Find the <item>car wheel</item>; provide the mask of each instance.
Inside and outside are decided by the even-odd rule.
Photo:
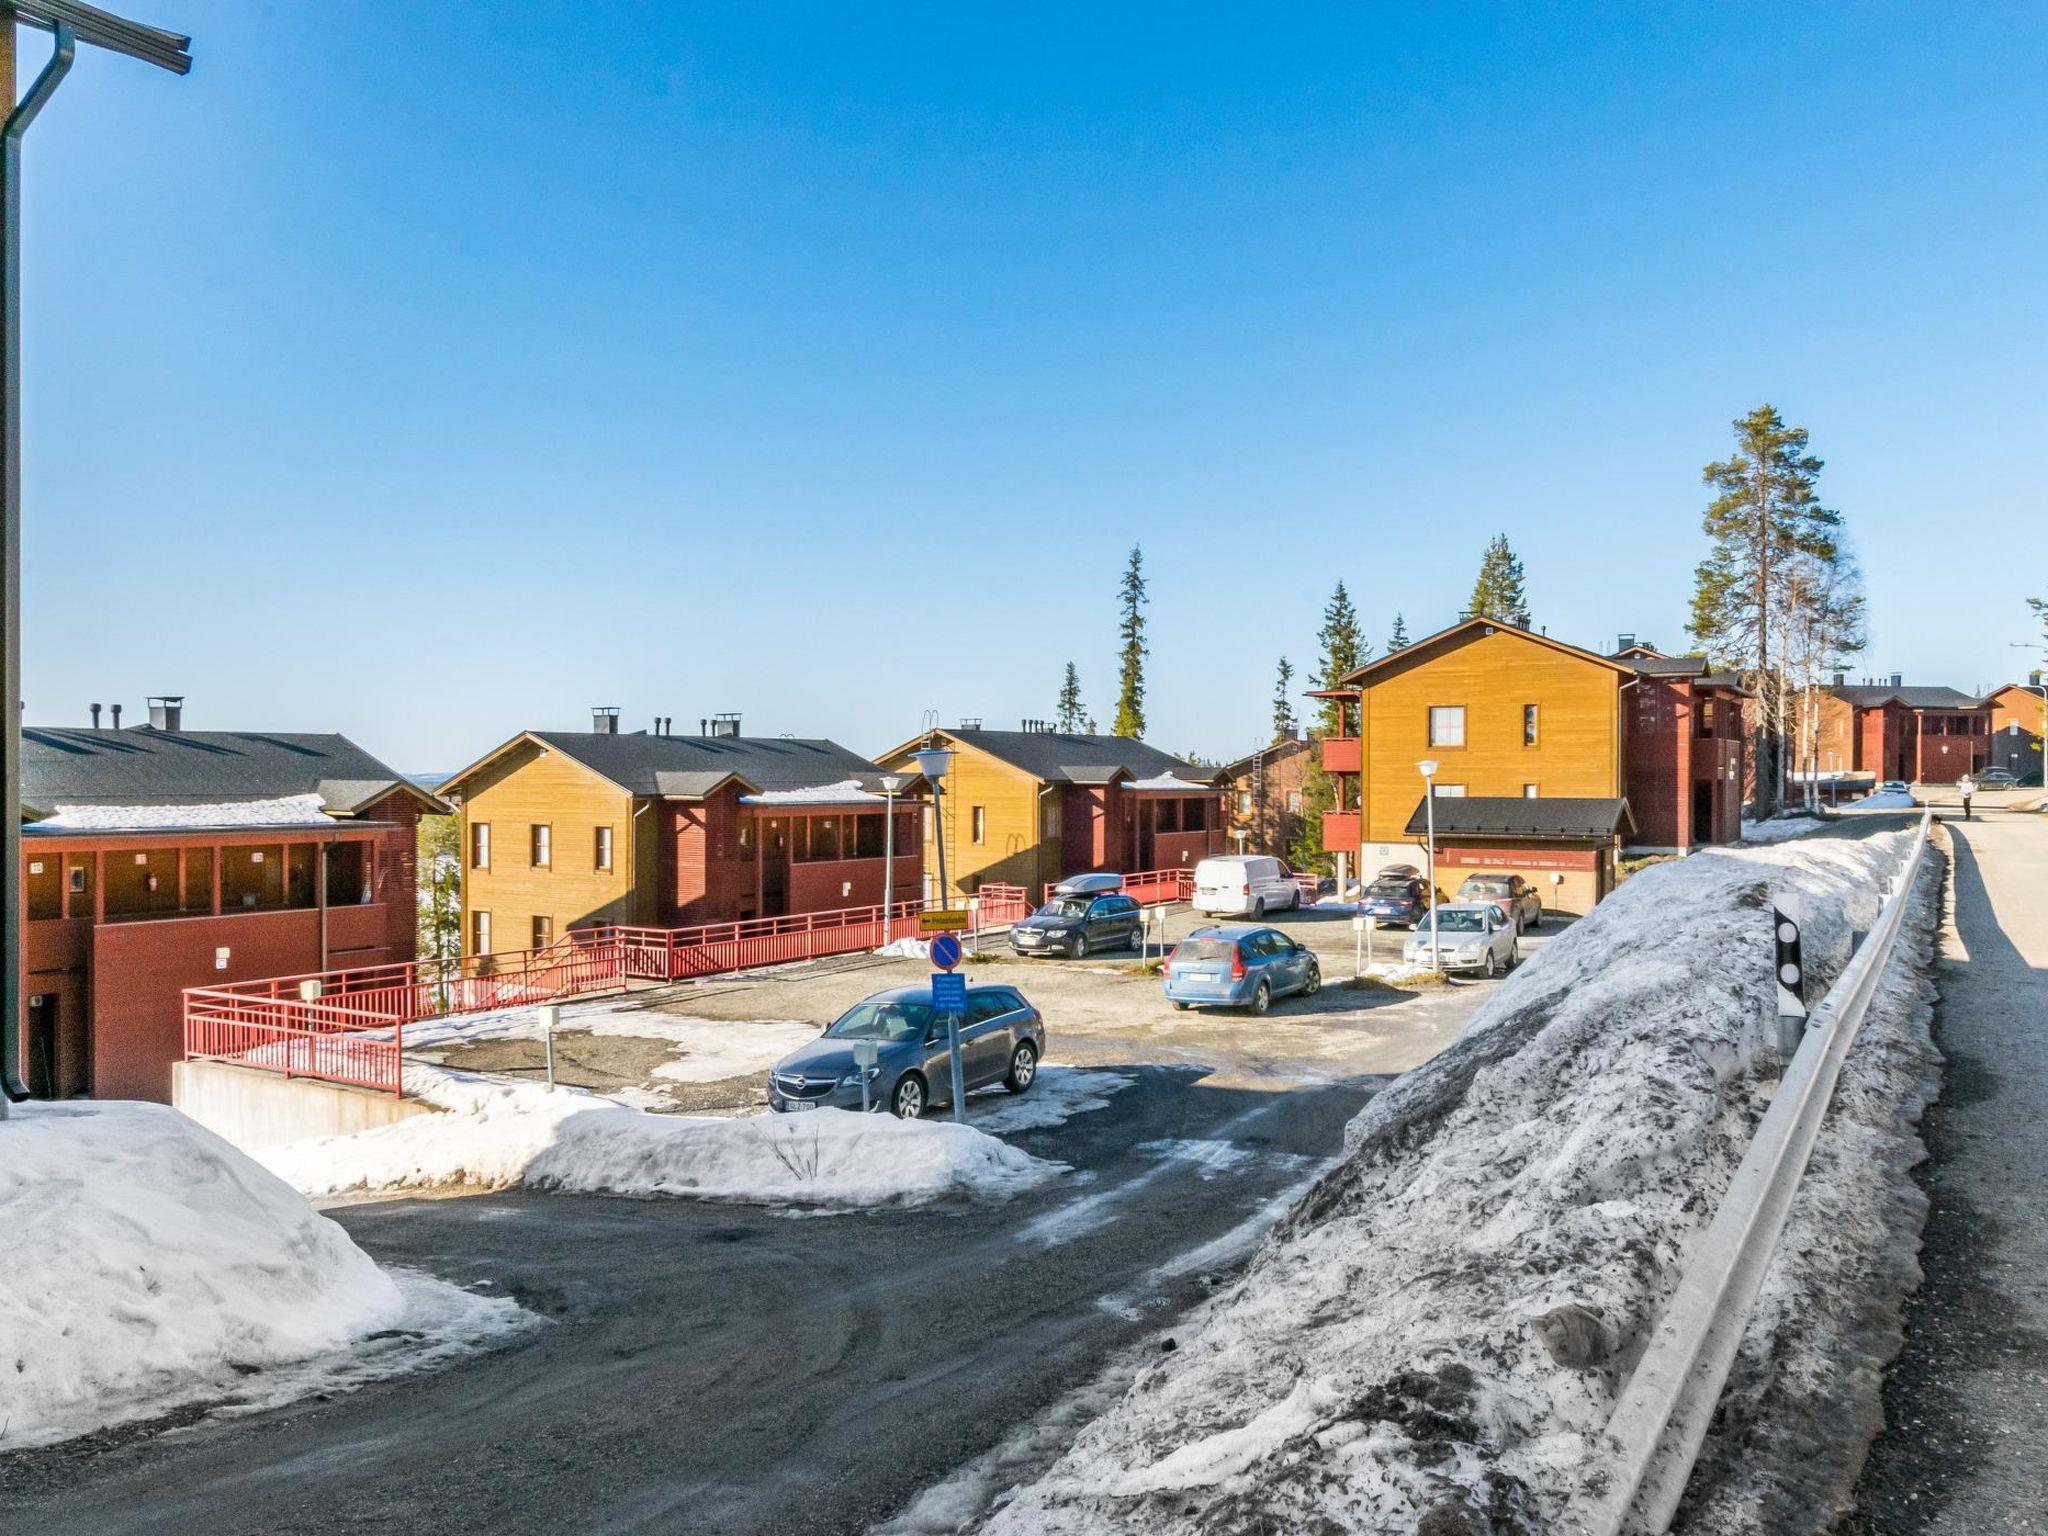
[[[1256,898],[1251,914],[1255,920],[1263,920],[1266,913],[1266,904],[1263,898]]]
[[[901,1119],[918,1119],[926,1108],[926,1090],[922,1079],[914,1074],[906,1074],[898,1083],[892,1094],[890,1107],[892,1114]]]
[[[1131,932],[1128,939],[1128,947],[1134,951],[1142,953],[1146,945],[1145,934],[1143,928],[1134,928]]]
[[[1078,959],[1085,958],[1088,952],[1088,943],[1085,935],[1076,935],[1071,946],[1071,953],[1073,958]]]
[[[1492,979],[1498,974],[1499,964],[1494,952],[1489,948],[1485,956],[1482,968],[1482,975],[1488,979]]]
[[[1188,1002],[1177,1000],[1171,1000],[1173,1008],[1177,1011],[1187,1011],[1191,1006]]]
[[[1305,995],[1313,996],[1320,991],[1322,984],[1319,965],[1311,965],[1303,990]]]
[[[1009,1072],[1005,1080],[1005,1087],[1013,1094],[1020,1094],[1028,1090],[1035,1080],[1037,1065],[1037,1050],[1029,1041],[1019,1044],[1013,1053]]]
[[[1258,1015],[1266,1014],[1271,1004],[1271,993],[1269,984],[1262,980],[1258,985],[1249,1004],[1250,1011]]]
[[[1512,970],[1519,966],[1519,950],[1518,945],[1513,945],[1510,950],[1507,962],[1507,969]]]

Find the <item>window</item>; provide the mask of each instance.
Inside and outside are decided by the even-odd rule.
[[[1287,810],[1289,814],[1301,814],[1303,806],[1303,796],[1301,791],[1289,791],[1286,797]]]
[[[68,871],[68,883],[71,894],[89,894],[89,866],[83,863],[74,863],[70,865]]]
[[[1466,794],[1466,786],[1462,784],[1453,784],[1443,783],[1434,785],[1435,795],[1440,798],[1463,798]]]
[[[1207,829],[1207,813],[1209,802],[1205,800],[1191,799],[1182,802],[1182,816],[1181,823],[1183,831],[1201,831]]]
[[[547,824],[532,824],[530,828],[530,860],[533,867],[546,868],[551,866],[551,827]]]
[[[840,819],[835,817],[806,818],[802,824],[804,841],[798,856],[800,860],[811,862],[834,861],[842,857]]]
[[[608,872],[613,868],[613,828],[607,825],[595,828],[594,866],[597,871]]]
[[[867,859],[882,857],[884,852],[884,816],[876,814],[858,816],[852,819],[852,834],[854,846],[850,851],[852,857]]]
[[[971,806],[971,842],[977,845],[984,844],[986,840],[986,815],[985,806]]]
[[[553,928],[551,916],[537,915],[531,919],[531,947],[535,949],[545,949],[553,943]]]
[[[489,823],[480,822],[471,824],[471,868],[483,870],[490,868],[491,828]]]
[[[1462,747],[1465,743],[1465,712],[1463,706],[1434,706],[1429,709],[1429,745],[1433,747]]]
[[[489,954],[492,950],[491,914],[487,911],[478,910],[471,913],[471,953],[476,954]]]
[[[1525,783],[1522,787],[1522,796],[1526,799],[1534,799],[1539,798],[1539,786],[1535,783]]]
[[[1534,704],[1524,704],[1522,712],[1522,723],[1523,743],[1525,747],[1535,747],[1538,743],[1538,706]]]
[[[1044,800],[1042,808],[1042,837],[1047,840],[1058,839],[1061,834],[1061,820],[1060,803],[1057,796]]]
[[[1253,794],[1249,791],[1240,791],[1237,796],[1239,813],[1249,814],[1253,808]]]
[[[1177,800],[1166,800],[1158,803],[1155,813],[1154,830],[1160,832],[1179,832],[1182,828],[1180,813],[1181,802]]]

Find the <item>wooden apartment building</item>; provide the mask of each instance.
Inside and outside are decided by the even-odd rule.
[[[985,881],[1022,885],[1035,900],[1044,886],[1076,873],[1095,871],[1126,873],[1191,866],[1205,855],[1227,850],[1225,797],[1217,770],[1196,766],[1130,737],[1059,733],[1038,722],[1026,722],[1024,730],[1006,731],[971,727],[930,729],[879,758],[883,766],[913,772],[917,750],[935,745],[955,752],[939,798],[951,900],[968,897]],[[926,843],[926,869],[937,879],[937,848]]]
[[[2043,735],[2048,726],[2048,703],[2044,703],[2041,674],[2037,673],[2030,684],[2007,684],[1989,693],[1984,701],[1991,711],[1991,764],[2010,770],[2021,782],[2043,783]]]
[[[461,813],[465,952],[485,955],[546,946],[575,929],[601,923],[673,927],[814,912],[916,898],[921,892],[921,781],[885,796],[876,764],[828,740],[741,736],[735,715],[705,722],[698,735],[618,731],[616,710],[596,710],[591,732],[524,731],[446,781],[440,790]],[[884,891],[885,813],[895,816],[893,891]]]
[[[193,986],[410,960],[416,951],[416,827],[421,814],[446,808],[340,735],[183,730],[181,698],[152,699],[150,724],[119,729],[84,728],[30,727],[23,731],[24,957],[23,1078],[38,1095],[170,1100],[171,1065],[183,1056],[181,991]]]
[[[1308,770],[1316,752],[1315,744],[1303,736],[1284,737],[1224,767],[1222,772],[1228,788],[1230,850],[1287,858],[1302,829]]]
[[[1944,686],[1906,686],[1901,675],[1851,685],[1839,672],[1832,683],[1815,690],[1794,729],[1787,772],[1804,771],[1809,762],[1821,773],[1850,771],[1912,783],[1951,783],[1987,765],[1992,760],[1993,702]]]

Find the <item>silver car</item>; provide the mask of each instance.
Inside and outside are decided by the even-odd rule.
[[[917,1118],[929,1106],[952,1101],[947,1021],[934,1010],[929,986],[907,986],[878,993],[854,1005],[815,1040],[779,1061],[769,1074],[767,1093],[770,1109],[779,1113],[811,1111],[823,1106],[860,1111],[864,1079],[870,1110],[885,1109],[902,1118]],[[959,1028],[966,1090],[999,1083],[1018,1094],[1031,1088],[1045,1048],[1045,1032],[1041,1015],[1013,986],[970,986]],[[856,1058],[856,1045],[874,1044],[875,1062],[863,1068]]]
[[[1516,927],[1503,908],[1491,903],[1462,902],[1441,905],[1422,918],[1406,942],[1403,959],[1412,966],[1431,966],[1434,952],[1445,970],[1475,970],[1490,978],[1514,967],[1519,958]]]

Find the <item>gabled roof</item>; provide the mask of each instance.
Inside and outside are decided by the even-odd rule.
[[[1876,708],[1894,700],[1910,710],[1964,710],[1984,707],[1986,701],[1946,686],[1900,686],[1867,684],[1834,686],[1828,692],[1858,708]]]
[[[163,731],[147,726],[115,730],[30,727],[23,729],[21,806],[41,816],[61,805],[109,807],[211,805],[317,795],[327,816],[355,816],[394,791],[402,791],[436,812],[447,806],[342,736],[333,734]]]
[[[1435,797],[1435,829],[1438,836],[1463,837],[1489,835],[1546,840],[1604,839],[1635,828],[1626,798],[1522,797]],[[1419,799],[1405,829],[1409,835],[1423,836],[1428,828],[1426,801]]]
[[[632,795],[692,799],[705,797],[732,780],[751,792],[793,790],[869,778],[879,771],[874,763],[829,740],[693,736],[656,736],[643,731],[623,734],[532,731],[522,733],[448,779],[441,787],[444,793],[459,793],[461,784],[479,770],[524,743],[561,754]]]
[[[1613,659],[1622,661],[1639,673],[1654,676],[1703,676],[1709,668],[1706,658],[1699,656],[1634,655],[1623,653]]]
[[[1306,738],[1297,736],[1280,739],[1267,746],[1245,755],[1223,767],[1222,774],[1233,779],[1250,771],[1261,758],[1270,763],[1290,758],[1301,751],[1309,750],[1314,744]]]
[[[1494,619],[1481,616],[1466,619],[1417,640],[1401,650],[1378,657],[1345,676],[1341,682],[1369,687],[1376,673],[1403,663],[1411,665],[1428,660],[1432,651],[1440,652],[1469,638],[1492,632],[1507,633],[1624,676],[1633,675],[1635,668],[1632,663],[1621,661]]]
[[[923,734],[883,757],[887,758],[913,748],[933,733],[976,749],[1044,782],[1101,785],[1123,778],[1154,779],[1169,774],[1208,786],[1217,782],[1218,771],[1195,765],[1133,738],[1108,735],[942,728]]]

